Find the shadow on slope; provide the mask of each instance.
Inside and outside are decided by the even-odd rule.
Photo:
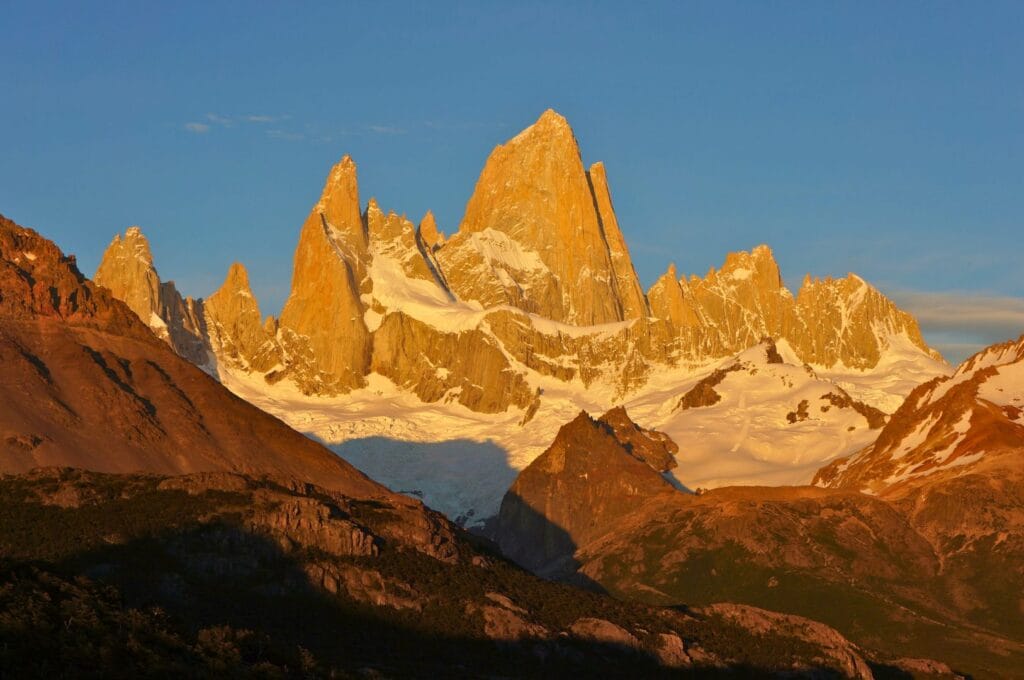
[[[69,508],[31,501],[32,488],[8,478],[0,487],[0,555],[0,674],[21,677],[363,677],[478,677],[498,672],[509,677],[689,677],[763,677],[784,672],[787,677],[840,677],[812,660],[796,674],[787,664],[794,658],[814,659],[799,641],[775,640],[718,622],[690,620],[677,630],[686,639],[731,662],[728,666],[669,672],[633,646],[614,642],[576,639],[556,634],[584,617],[599,617],[656,633],[664,625],[658,612],[562,585],[541,581],[480,550],[474,552],[490,566],[464,560],[449,564],[383,540],[376,556],[333,556],[253,531],[235,509],[251,500],[243,494],[223,490],[193,495],[180,491],[155,490],[152,478],[133,480],[143,488],[125,490],[117,478],[107,476],[86,491],[107,499]],[[479,607],[494,602],[489,592],[505,593],[553,634],[544,639],[494,640],[485,637]],[[380,592],[364,589],[375,580],[390,584]]]
[[[510,465],[508,452],[492,440],[482,441],[455,439],[437,442],[418,442],[378,436],[370,436],[333,444],[318,440],[365,474],[394,491],[419,498],[429,507],[442,513],[461,526],[477,525],[497,514],[501,498],[519,473]]]

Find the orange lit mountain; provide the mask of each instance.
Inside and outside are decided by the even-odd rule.
[[[807,279],[796,296],[787,289],[769,247],[729,254],[721,268],[700,276],[680,276],[672,266],[646,293],[640,287],[613,205],[608,173],[601,162],[585,168],[578,143],[566,119],[550,109],[516,137],[495,148],[486,162],[458,229],[446,238],[429,212],[419,226],[372,201],[362,204],[356,166],[348,155],[329,172],[322,195],[302,226],[295,255],[291,292],[278,321],[267,322],[262,332],[221,318],[216,341],[208,344],[219,368],[275,383],[286,379],[307,395],[338,395],[363,387],[371,374],[380,375],[426,402],[456,401],[477,412],[537,411],[539,384],[549,378],[590,388],[603,386],[623,396],[643,390],[655,373],[736,355],[768,336],[787,343],[799,363],[854,370],[875,369],[896,355],[913,358],[929,370],[937,354],[924,343],[915,320],[860,277]],[[96,278],[148,322],[158,316],[172,330],[177,327],[168,314],[179,306],[161,298],[148,250],[134,230],[112,244]],[[209,326],[209,315],[198,314],[193,327]]]
[[[560,429],[552,445],[522,472],[504,497],[496,524],[495,533],[503,553],[536,573],[547,575],[571,573],[574,566],[566,563],[577,547],[603,534],[614,521],[653,498],[674,492],[674,487],[659,474],[675,464],[673,442],[662,434],[645,430],[635,425],[620,407],[595,420],[584,411]]]
[[[1024,447],[1024,335],[1016,340],[991,346],[964,361],[952,376],[936,378],[920,386],[909,395],[871,446],[847,458],[839,459],[817,473],[815,483],[826,487],[862,490],[896,498],[923,484],[932,484],[936,478],[946,479],[972,473],[976,468],[994,465],[994,461],[1005,456],[1018,460]]]

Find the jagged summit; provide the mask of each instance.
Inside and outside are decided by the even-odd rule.
[[[344,236],[357,253],[365,249],[366,241],[360,207],[356,164],[349,155],[345,155],[330,171],[321,196],[309,218],[320,216],[335,230]]]
[[[202,301],[182,297],[172,281],[161,282],[155,266],[149,242],[138,225],[127,228],[123,238],[116,234],[105,252],[94,278],[96,283],[109,289],[114,296],[126,303],[131,310],[159,336],[168,342],[178,354],[200,365],[206,364],[207,358],[203,338]]]
[[[445,238],[429,210],[418,225],[373,199],[361,206],[356,163],[347,155],[329,171],[322,194],[302,225],[295,253],[291,290],[277,323],[257,324],[258,308],[224,305],[249,287],[229,280],[212,313],[196,315],[195,334],[204,335],[202,324],[215,317],[219,334],[212,353],[228,352],[221,367],[262,373],[270,381],[287,380],[306,395],[339,395],[364,387],[374,373],[429,402],[458,402],[475,411],[493,413],[519,407],[525,423],[536,413],[544,380],[607,390],[611,400],[642,390],[660,372],[682,366],[699,366],[733,356],[769,337],[785,341],[796,363],[861,370],[873,369],[895,352],[938,373],[914,320],[857,277],[806,281],[797,296],[786,288],[771,249],[765,245],[727,255],[721,267],[703,276],[682,277],[673,264],[646,293],[642,290],[612,200],[606,168],[600,161],[586,167],[566,118],[549,109],[521,133],[493,150],[487,159],[457,232]],[[96,277],[157,324],[166,316],[153,302],[159,282],[149,256],[134,259],[117,277],[101,270]],[[125,250],[129,235],[112,243],[111,260]],[[236,331],[248,339],[224,337]]]
[[[273,335],[263,323],[258,303],[250,287],[247,270],[241,263],[235,262],[230,267],[223,285],[205,301],[204,306],[207,343],[221,365],[245,371],[264,373],[278,367],[282,359],[280,350]]]
[[[444,243],[445,238],[444,234],[438,229],[435,217],[429,209],[421,220],[417,230],[418,236],[425,247],[431,250]]]
[[[571,139],[572,146],[576,148],[577,155],[579,155],[579,149],[571,126],[566,118],[553,109],[549,108],[544,111],[534,123],[523,130],[503,145],[531,143],[545,144],[550,143],[560,143]]]
[[[485,306],[508,304],[556,321],[585,326],[620,321],[645,315],[639,285],[614,216],[602,166],[592,178],[583,165],[578,146],[565,118],[549,110],[537,122],[505,144],[494,148],[484,167],[457,233],[437,253],[453,291],[462,299],[477,301]]]

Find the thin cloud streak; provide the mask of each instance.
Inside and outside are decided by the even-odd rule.
[[[944,293],[901,291],[891,294],[897,303],[915,315],[922,326],[935,330],[950,331],[958,330],[975,331],[1007,330],[1011,334],[1019,335],[1024,329],[1024,299],[1005,296],[991,296],[963,293]]]
[[[206,119],[213,123],[228,127],[232,126],[234,122],[232,118],[213,113],[206,113]]]
[[[247,115],[242,118],[247,122],[261,124],[280,122],[289,118],[289,116],[258,115]]]
[[[289,141],[301,141],[305,139],[305,135],[301,133],[290,132],[276,129],[266,130],[267,136],[275,139]]]
[[[368,126],[368,129],[372,132],[379,134],[384,134],[399,135],[408,133],[405,129],[396,127],[377,124]]]
[[[185,129],[191,133],[200,134],[204,134],[209,132],[210,126],[206,124],[198,122],[189,122],[184,125]]]
[[[987,346],[995,343],[1017,338],[1024,332],[1024,299],[1006,296],[984,295],[959,292],[928,292],[903,290],[894,292],[890,296],[901,307],[915,316],[926,339],[953,363],[957,363]]]

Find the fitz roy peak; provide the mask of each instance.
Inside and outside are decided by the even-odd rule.
[[[391,488],[406,490],[462,523],[478,525],[495,514],[514,475],[545,451],[559,428],[582,410],[599,413],[621,404],[645,426],[668,433],[679,445],[679,466],[666,474],[689,489],[741,484],[808,484],[823,466],[866,448],[913,387],[950,369],[924,342],[915,320],[860,277],[805,279],[796,295],[787,289],[772,252],[764,245],[730,255],[703,276],[684,275],[671,266],[645,293],[639,282],[616,214],[606,166],[584,163],[576,138],[564,117],[548,110],[531,126],[490,153],[458,228],[445,231],[429,211],[416,222],[360,193],[356,163],[347,155],[334,166],[298,234],[290,292],[279,315],[263,317],[243,266],[233,263],[220,290],[204,300],[182,299],[171,283],[160,283],[146,239],[136,227],[113,240],[96,277],[178,352],[217,377],[234,393],[336,450],[342,457]]]
[[[241,265],[233,266],[224,287],[206,302],[183,301],[170,284],[159,283],[144,236],[135,228],[111,244],[95,277],[152,326],[167,326],[161,333],[179,353],[201,364],[262,377],[269,384],[290,380],[305,395],[334,396],[365,386],[368,375],[379,374],[426,402],[456,401],[477,412],[498,413],[515,407],[530,415],[539,407],[539,383],[549,379],[590,387],[599,382],[621,396],[643,387],[658,366],[699,365],[743,351],[769,336],[789,345],[797,361],[817,366],[873,369],[893,347],[939,358],[924,342],[914,319],[859,277],[806,279],[796,297],[786,288],[769,247],[729,254],[720,270],[711,269],[704,278],[680,276],[673,266],[644,294],[614,211],[606,170],[600,162],[586,170],[574,134],[564,118],[550,109],[534,124],[490,154],[456,233],[446,238],[429,212],[417,226],[403,216],[382,210],[372,198],[363,211],[354,161],[347,156],[330,171],[321,197],[302,226],[295,255],[291,291],[279,318],[262,321]]]

